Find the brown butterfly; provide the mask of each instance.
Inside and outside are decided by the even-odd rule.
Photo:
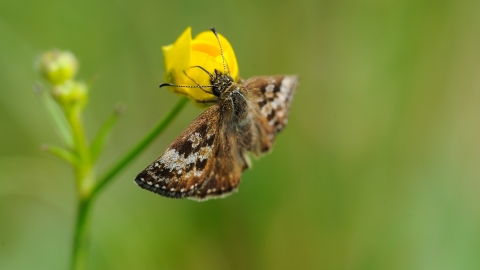
[[[208,92],[216,96],[216,103],[199,115],[175,140],[164,153],[139,174],[134,180],[140,187],[170,198],[188,198],[196,200],[205,200],[210,198],[223,197],[237,190],[242,172],[251,166],[246,152],[250,152],[257,156],[271,149],[277,134],[286,126],[291,102],[298,83],[298,77],[285,75],[252,77],[244,82],[236,83],[228,73],[223,54],[222,48],[215,29],[210,28],[217,38],[222,56],[224,68],[223,72],[215,70],[213,74],[201,67],[210,77],[211,86],[182,86],[166,83],[159,86],[211,88]]]

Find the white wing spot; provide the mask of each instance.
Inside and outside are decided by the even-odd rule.
[[[271,99],[274,98],[275,94],[274,92],[267,92],[266,91],[265,96],[267,99]]]
[[[270,113],[272,111],[272,107],[270,103],[267,103],[266,105],[261,108],[261,112],[263,115],[263,116],[267,117]]]
[[[276,101],[277,99],[279,103],[284,103],[286,100],[285,94],[280,92],[279,91],[276,95]]]
[[[162,189],[166,189],[166,186],[162,186]]]
[[[211,146],[203,147],[186,157],[182,154],[180,156],[179,152],[174,149],[170,149],[165,152],[163,156],[158,161],[165,166],[163,167],[170,170],[170,172],[174,170],[179,174],[183,172],[188,165],[191,164],[196,163],[199,158],[201,162],[202,161],[209,158],[211,156],[213,149]]]
[[[195,148],[198,146],[201,140],[201,138],[200,133],[196,132],[193,135],[192,133],[188,140],[192,142],[192,147]]]
[[[294,85],[296,80],[295,81],[294,77],[288,76],[283,78],[280,88],[280,90],[281,92],[287,94],[290,92]]]
[[[274,126],[277,119],[276,115],[275,117],[274,117],[268,122],[270,126]]]
[[[175,191],[175,189],[173,188],[171,188],[170,191]]]
[[[183,193],[185,190],[183,187],[180,191]]]
[[[154,186],[158,188],[159,188],[159,184],[155,184]]]
[[[279,106],[279,104],[275,98],[273,101],[272,99],[271,105],[274,110],[276,110]]]
[[[152,182],[148,181],[147,183],[148,185],[152,185]]]
[[[273,92],[275,87],[275,85],[274,84],[270,84],[268,85],[267,85],[265,89],[267,93],[269,92]]]

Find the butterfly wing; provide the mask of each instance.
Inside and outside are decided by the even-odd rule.
[[[176,198],[183,198],[193,196],[208,181],[215,163],[214,153],[218,150],[218,134],[220,114],[218,105],[213,105],[197,117],[190,125],[187,129],[183,131],[167,149],[163,154],[159,157],[140,173],[137,176],[134,181],[142,188],[167,197]]]
[[[258,142],[251,150],[256,154],[268,151],[272,146],[278,133],[287,125],[290,107],[298,82],[298,76],[284,75],[278,75],[276,76],[260,76],[251,78],[246,81],[244,85],[250,96],[253,102],[253,107],[256,107],[254,114],[256,118],[256,128],[258,136]]]
[[[224,197],[236,191],[241,179],[241,175],[244,170],[248,168],[249,161],[247,156],[245,154],[246,149],[239,145],[239,138],[234,134],[224,125],[223,131],[218,134],[217,141],[218,146],[214,154],[215,158],[213,165],[213,168],[203,186],[197,191],[192,199],[199,200],[203,200],[218,197]]]

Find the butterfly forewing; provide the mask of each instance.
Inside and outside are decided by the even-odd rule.
[[[135,182],[141,187],[167,197],[177,198],[181,198],[193,196],[206,182],[209,178],[215,163],[215,153],[218,147],[217,141],[219,125],[219,109],[218,105],[214,105],[197,117],[184,132],[182,132],[163,154],[154,161],[135,178]]]

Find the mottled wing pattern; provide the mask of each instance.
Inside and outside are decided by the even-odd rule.
[[[277,134],[285,127],[288,122],[288,118],[290,107],[298,82],[298,76],[279,75],[275,76],[260,76],[251,78],[246,81],[244,85],[247,91],[249,91],[254,104],[258,105],[258,110],[256,113],[256,127],[259,134],[260,148],[260,152],[268,151],[272,146]]]
[[[229,134],[229,132],[224,130],[223,132],[219,132],[219,135],[217,139],[218,146],[214,154],[215,158],[211,172],[204,184],[196,193],[192,199],[203,200],[216,197],[224,197],[236,191],[241,179],[241,175],[244,170],[248,168],[248,157],[245,156],[245,149],[238,145],[238,138],[236,138],[235,134]]]
[[[216,142],[218,135],[220,114],[218,105],[213,105],[197,117],[186,130],[181,133],[172,144],[168,147],[166,151],[136,177],[135,181],[139,186],[143,188],[167,197],[178,198],[183,198],[192,196],[204,186],[209,179],[210,175],[216,171],[212,168],[216,165],[214,153],[217,151],[218,145]]]

